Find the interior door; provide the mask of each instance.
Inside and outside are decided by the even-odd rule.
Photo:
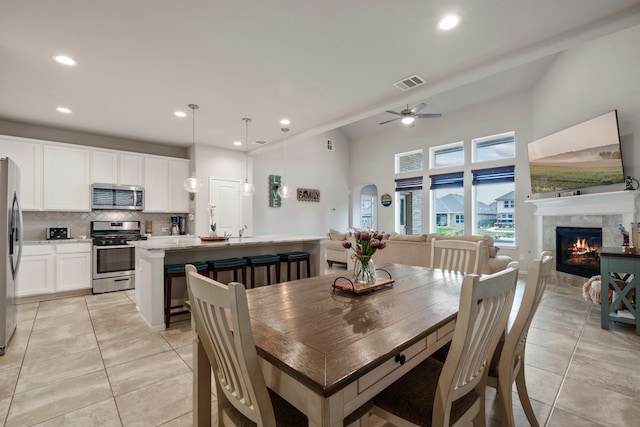
[[[240,191],[241,181],[236,179],[220,178],[210,177],[210,187],[209,203],[215,207],[214,214],[212,220],[216,225],[216,232],[219,237],[229,232],[232,236],[238,236],[240,228],[243,228],[242,219],[242,197]]]

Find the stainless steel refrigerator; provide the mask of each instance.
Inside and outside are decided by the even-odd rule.
[[[22,245],[22,212],[20,208],[19,192],[20,182],[20,171],[15,162],[8,158],[0,158],[0,165],[0,304],[0,356],[4,355],[16,328],[17,321],[15,301],[16,281],[21,257]]]

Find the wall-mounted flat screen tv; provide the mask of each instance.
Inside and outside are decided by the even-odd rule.
[[[533,193],[571,190],[597,186],[624,183],[624,177],[617,117],[617,111],[615,110],[600,116],[532,142],[528,144],[528,151],[532,190]]]

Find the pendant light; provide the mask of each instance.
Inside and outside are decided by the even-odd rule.
[[[282,185],[278,188],[277,193],[281,198],[288,198],[292,196],[292,192],[286,181],[286,159],[287,149],[286,140],[287,142],[286,136],[289,129],[287,128],[280,128],[284,134],[284,149],[283,162],[284,168],[283,166],[284,171],[283,176]]]
[[[253,184],[248,181],[248,167],[249,169],[248,160],[248,127],[251,120],[250,118],[245,118],[241,119],[245,122],[245,150],[246,154],[245,156],[246,160],[245,173],[245,180],[240,189],[240,193],[244,196],[251,196],[254,194],[255,188]]]
[[[187,192],[191,193],[192,198],[194,193],[198,192],[203,186],[202,180],[196,177],[194,172],[192,172],[192,176],[186,179],[183,183],[184,188]],[[195,111],[200,107],[195,104],[188,104],[188,106],[192,111],[192,141],[194,148],[194,156],[195,154]]]

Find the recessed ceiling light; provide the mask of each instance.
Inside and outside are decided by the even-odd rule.
[[[444,17],[438,21],[437,28],[442,31],[447,31],[452,29],[458,26],[461,20],[460,16],[453,14],[451,14]]]
[[[289,120],[285,118],[285,119],[280,120],[280,124],[284,125],[288,125],[290,124],[290,120]]]
[[[72,110],[69,109],[64,107],[59,107],[55,109],[58,110],[56,111],[63,113],[68,114],[72,113]]]
[[[174,115],[178,117],[182,117],[180,118],[186,117],[186,113],[181,111],[177,111],[173,113],[175,114]]]
[[[54,55],[53,58],[55,61],[61,64],[69,66],[76,66],[77,62],[72,58],[68,56],[64,55]]]
[[[234,140],[233,145],[237,146],[241,146],[242,144],[243,143],[239,141],[235,141]]]

